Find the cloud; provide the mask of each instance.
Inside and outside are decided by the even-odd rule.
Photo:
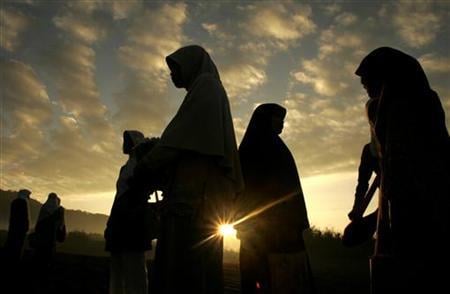
[[[292,42],[297,41],[303,37],[315,31],[316,26],[311,17],[312,10],[309,6],[269,4],[267,5],[250,6],[247,11],[250,16],[247,22],[243,24],[243,28],[250,34],[260,38],[267,38],[276,44],[281,48],[286,48]]]
[[[344,26],[348,26],[354,24],[358,19],[358,17],[354,14],[348,12],[344,12],[344,13],[337,15],[335,19],[338,24]]]
[[[341,171],[356,169],[362,147],[369,139],[369,130],[364,113],[364,104],[353,99],[342,105],[337,101],[331,99],[308,96],[302,93],[295,93],[285,99],[283,103],[288,111],[285,121],[285,129],[282,134],[302,169],[302,174],[306,176],[317,174],[326,174]]]
[[[34,70],[28,65],[16,60],[6,60],[0,59],[0,66],[2,69],[2,79],[0,79],[0,87],[2,90],[1,105],[2,103],[1,119],[2,125],[2,150],[1,163],[8,174],[9,169],[21,165],[25,158],[30,156],[33,157],[37,156],[44,142],[44,134],[42,130],[51,123],[52,115],[52,106],[48,96],[47,89],[40,80]],[[3,175],[2,178],[8,178]]]
[[[439,73],[443,74],[450,73],[450,57],[448,56],[436,56],[438,55],[431,53],[430,53],[422,55],[419,59],[419,61],[425,70],[426,72],[435,73]]]
[[[365,38],[361,32],[357,31],[344,30],[340,27],[332,26],[331,27],[322,31],[319,38],[319,58],[323,59],[333,54],[342,53],[343,50],[348,49],[353,51],[355,55],[360,55],[362,50],[363,45],[365,42]]]
[[[102,138],[110,135],[111,130],[106,118],[107,109],[105,105],[101,102],[98,89],[95,80],[95,52],[91,47],[78,43],[61,41],[50,50],[46,52],[45,61],[45,67],[53,80],[57,95],[55,97],[61,107],[63,112],[69,113],[81,123],[85,127],[89,129],[92,134],[98,135],[97,138]]]
[[[393,23],[400,37],[410,46],[414,48],[419,48],[428,45],[434,41],[442,26],[442,20],[440,14],[435,11],[431,2],[421,1],[399,1],[396,5],[395,13],[393,13],[392,18]]]
[[[341,11],[342,9],[341,5],[340,5],[336,3],[331,3],[333,4],[327,4],[321,7],[324,11],[326,15],[332,16],[335,15]]]
[[[8,7],[0,9],[0,23],[1,39],[0,46],[6,50],[11,52],[16,50],[20,45],[21,41],[20,38],[20,34],[26,30],[31,24],[31,19],[23,13],[14,9]]]
[[[110,5],[114,20],[121,20],[127,18],[138,11],[142,8],[143,1],[141,0],[129,0],[127,1],[118,0],[114,1],[107,1],[106,3]]]
[[[232,104],[240,104],[247,101],[248,97],[268,81],[267,67],[271,58],[278,53],[299,45],[302,39],[315,31],[316,25],[312,19],[312,11],[310,6],[291,3],[260,3],[256,5],[246,5],[234,10],[235,14],[234,21],[216,22],[206,20],[201,23],[202,28],[208,32],[212,42],[206,44],[212,51],[220,70],[222,80],[229,95]],[[221,9],[231,9],[226,4],[222,4]]]
[[[239,103],[238,98],[246,97],[246,94],[265,83],[267,79],[265,71],[261,69],[248,64],[242,64],[238,66],[233,64],[228,67],[223,68],[221,72],[222,80],[227,91],[228,96],[232,99],[237,103]]]
[[[88,44],[92,44],[102,38],[106,35],[106,30],[99,21],[95,19],[90,15],[80,14],[73,11],[66,11],[63,15],[56,16],[53,20],[56,26],[66,32],[77,40],[84,42]]]
[[[216,32],[217,32],[218,26],[217,24],[211,23],[202,23],[202,28],[204,28],[208,33],[212,34]]]
[[[356,90],[351,87],[355,85],[348,81],[353,81],[354,71],[357,65],[368,50],[368,43],[366,29],[358,25],[348,26],[356,23],[358,19],[347,12],[341,12],[334,20],[329,27],[323,29],[318,38],[318,50],[317,57],[313,58],[305,58],[301,59],[299,68],[291,72],[291,76],[295,81],[305,85],[311,86],[314,92],[319,95],[327,97],[346,96],[352,95]],[[344,19],[350,19],[351,21]]]
[[[128,68],[125,88],[116,95],[115,99],[119,110],[114,116],[122,128],[128,128],[141,129],[147,133],[160,134],[170,111],[170,106],[167,99],[167,87],[169,72],[165,63],[165,57],[183,45],[185,38],[183,34],[183,26],[187,19],[187,8],[185,4],[179,3],[175,4],[164,4],[152,9],[147,9],[133,20],[127,32],[127,40],[118,50],[119,61]]]
[[[316,93],[323,96],[332,97],[342,93],[345,90],[349,88],[348,81],[347,83],[348,77],[353,76],[353,63],[340,60],[324,59],[310,59],[308,60],[303,60],[301,66],[300,71],[295,71],[291,74],[298,82],[311,85]]]

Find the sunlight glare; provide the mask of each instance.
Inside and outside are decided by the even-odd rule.
[[[232,224],[221,224],[219,227],[219,234],[223,236],[223,237],[236,236],[236,231],[233,226]]]

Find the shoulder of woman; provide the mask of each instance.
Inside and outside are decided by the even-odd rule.
[[[200,75],[199,75],[196,80],[193,88],[195,88],[199,86],[203,87],[207,86],[214,87],[219,87],[223,88],[221,81],[216,77],[213,75],[209,73],[204,73]]]

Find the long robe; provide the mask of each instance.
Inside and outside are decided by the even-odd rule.
[[[164,207],[161,217],[162,224],[160,237],[156,247],[154,272],[151,287],[155,293],[200,293],[210,294],[223,293],[222,253],[223,248],[222,238],[217,235],[217,227],[220,221],[226,217],[226,208],[243,185],[232,120],[227,96],[221,82],[217,69],[206,51],[198,46],[186,46],[167,57],[168,64],[174,63],[179,66],[182,78],[188,92],[175,116],[163,132],[160,142],[144,161],[151,173],[156,173],[163,169],[170,170],[170,178],[164,193]]]
[[[270,123],[272,112],[280,112],[280,107],[272,104],[260,106],[255,110],[239,150],[245,185],[245,189],[237,202],[243,217],[261,208],[276,204],[259,214],[243,222],[237,226],[238,234],[241,241],[241,250],[240,254],[242,289],[242,293],[254,293],[257,281],[266,293],[272,293],[271,276],[276,271],[276,267],[271,267],[270,262],[274,254],[296,254],[306,251],[302,233],[305,229],[309,228],[309,224],[304,197],[295,161],[287,147],[277,134],[270,131]],[[297,278],[301,277],[299,272]]]
[[[29,215],[28,204],[27,200],[20,198],[16,198],[11,202],[8,234],[5,246],[8,258],[12,263],[17,263],[21,259],[23,252],[26,235],[29,229]]]
[[[398,277],[397,289],[407,290],[431,287],[439,283],[440,261],[445,266],[444,258],[450,245],[448,239],[450,231],[450,179],[448,155],[448,132],[445,125],[445,115],[437,93],[430,88],[426,75],[416,59],[395,49],[384,47],[375,50],[364,58],[356,74],[364,78],[375,78],[382,81],[383,89],[380,96],[375,126],[375,134],[380,146],[381,164],[381,196],[389,202],[389,212],[381,211],[385,215],[389,215],[392,243],[390,250],[400,267],[393,271]]]

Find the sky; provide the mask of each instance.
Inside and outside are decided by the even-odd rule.
[[[300,175],[311,224],[318,228],[342,231],[348,221],[346,216],[352,205],[360,156],[363,145],[369,140],[369,130],[364,107],[367,96],[354,72],[362,58],[377,47],[388,46],[399,49],[419,59],[430,81],[432,88],[438,92],[447,115],[447,128],[450,124],[450,3],[446,1],[214,1],[112,1],[102,0],[80,1],[0,1],[0,81],[1,101],[0,188],[5,190],[32,189],[34,198],[43,201],[50,191],[59,194],[65,207],[109,214],[119,170],[127,158],[121,152],[122,132],[127,129],[141,130],[148,136],[159,136],[180,105],[186,92],[172,86],[164,58],[180,47],[192,44],[201,45],[210,53],[218,68],[230,101],[237,141],[240,142],[254,108],[261,103],[272,102],[282,104],[288,111],[282,137],[294,155]]]

